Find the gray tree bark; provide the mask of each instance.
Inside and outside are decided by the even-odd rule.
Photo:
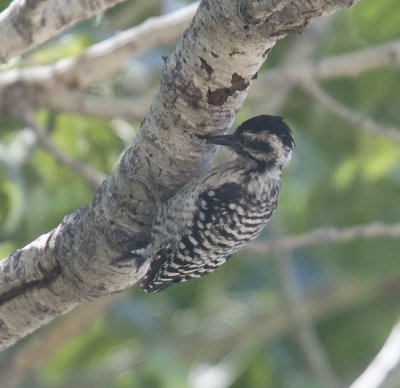
[[[256,78],[257,72],[277,40],[288,33],[301,32],[311,19],[354,4],[357,0],[288,0],[284,1],[226,0],[203,0],[192,22],[180,40],[173,55],[166,60],[160,88],[143,123],[135,143],[128,149],[110,177],[103,182],[90,204],[65,218],[59,226],[0,262],[0,349],[5,349],[19,339],[79,304],[109,293],[121,291],[140,280],[150,263],[119,268],[114,261],[129,250],[141,248],[149,242],[152,219],[158,202],[167,199],[194,176],[210,168],[215,148],[203,146],[194,133],[219,133],[228,130],[245,99],[252,81]]]
[[[99,0],[95,1],[91,0],[14,0],[7,9],[0,13],[0,35],[2,38],[2,43],[0,46],[0,63],[5,62],[15,56],[19,55],[43,42],[77,22],[81,20],[86,19],[119,3],[125,0]]]

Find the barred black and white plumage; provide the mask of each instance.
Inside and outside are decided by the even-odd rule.
[[[232,149],[237,155],[236,159],[215,168],[192,180],[161,206],[155,219],[152,231],[152,243],[140,254],[151,257],[151,264],[143,280],[142,287],[146,292],[157,292],[173,284],[205,275],[220,266],[235,252],[258,236],[270,217],[277,205],[282,169],[290,159],[294,144],[289,128],[280,117],[265,115],[261,115],[250,119],[241,124],[232,135],[220,135],[216,136],[198,135],[209,143],[223,145]]]

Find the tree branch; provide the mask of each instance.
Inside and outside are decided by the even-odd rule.
[[[292,0],[287,11],[274,14],[274,23],[246,23],[238,13],[238,1],[227,0],[211,1],[203,0],[190,26],[178,44],[175,52],[166,62],[160,89],[152,104],[134,145],[126,151],[121,161],[109,178],[102,183],[91,204],[66,217],[57,228],[0,262],[0,349],[4,349],[25,335],[79,304],[104,294],[120,291],[138,281],[146,273],[149,263],[132,262],[130,267],[119,267],[114,261],[127,251],[144,247],[149,241],[152,220],[158,198],[162,201],[174,194],[181,186],[200,173],[208,169],[215,149],[205,145],[194,134],[199,132],[218,133],[230,127],[247,94],[250,84],[276,40],[286,32],[299,31],[313,18],[336,9],[344,3],[330,1],[307,2]],[[10,103],[16,103],[10,94]],[[354,3],[348,0],[346,6]]]
[[[375,224],[370,224],[351,228],[340,229],[334,228],[325,228],[317,229],[302,236],[293,236],[282,239],[275,239],[267,243],[254,243],[246,249],[259,254],[266,254],[317,245],[345,241],[352,241],[357,239],[386,237],[393,238],[400,237],[400,224],[389,225]],[[8,365],[0,366],[1,381],[12,381],[23,378],[36,368],[51,355],[63,341],[65,337],[62,333],[67,332],[70,337],[70,326],[74,326],[74,322],[77,318],[79,327],[87,325],[87,313],[82,317],[80,310],[50,332],[45,334],[43,338],[39,338],[39,342],[30,343],[26,349]],[[364,303],[366,295],[374,295],[387,289],[387,283],[393,284],[393,279],[382,279],[376,284],[368,284],[361,287],[352,281],[347,285],[342,284],[338,287],[313,297],[308,296],[303,305],[296,301],[296,297],[290,296],[293,302],[303,306],[314,321],[331,314],[338,310],[343,310],[361,302]],[[283,332],[281,330],[289,330],[289,323],[287,316],[288,309],[280,309],[279,311],[267,312],[263,318],[258,317],[251,325],[256,325],[258,329],[246,327],[242,328],[243,333],[242,337],[249,339],[248,332],[255,333],[256,340],[260,340],[260,336],[275,337]],[[90,309],[101,309],[107,306],[112,299],[103,298],[96,301],[97,303],[88,305]],[[44,346],[51,347],[50,351],[43,352],[43,357],[32,358],[32,354],[36,354]],[[182,351],[186,357],[190,352],[186,344],[181,344]],[[207,338],[197,338],[198,345],[204,344]],[[229,338],[235,337],[237,341],[238,332],[232,333]],[[189,341],[192,349],[193,342]]]
[[[123,118],[129,120],[133,120],[142,121],[146,114],[148,108],[151,102],[150,97],[127,98],[111,96],[100,96],[73,90],[63,89],[53,93],[48,104],[41,107],[61,112],[68,112],[106,119]]]
[[[30,104],[35,107],[102,117],[107,119],[117,117],[142,120],[145,114],[144,108],[135,101],[128,99],[104,96],[96,96],[75,90],[78,86],[85,87],[91,82],[100,80],[121,67],[127,59],[128,53],[130,59],[158,45],[175,41],[179,33],[183,31],[195,9],[196,5],[192,5],[167,15],[155,18],[95,45],[76,58],[64,59],[57,62],[55,64],[19,70],[14,69],[0,74],[0,110],[8,100],[7,93],[15,84],[26,89],[25,98],[31,98]],[[271,70],[262,74],[250,93],[250,98],[276,99],[278,89],[281,92],[311,81],[331,79],[341,77],[354,77],[364,72],[384,66],[400,64],[400,39],[392,42],[352,53],[329,57],[313,62],[306,60],[299,62],[296,56],[289,63],[295,62],[295,65],[284,65],[283,68]],[[94,66],[96,55],[98,61]],[[142,38],[147,35],[151,38]],[[86,70],[80,73],[81,68]]]
[[[13,0],[11,4],[5,10],[0,13],[0,33],[3,43],[0,47],[0,63],[4,63],[16,56],[21,54],[54,36],[77,22],[95,15],[123,1],[124,0],[102,0],[93,2],[89,0],[71,0],[61,4],[56,0]]]
[[[18,387],[30,376],[37,370],[48,360],[67,342],[81,333],[93,324],[94,320],[103,314],[115,299],[111,296],[104,296],[84,306],[79,307],[73,312],[48,330],[40,334],[35,340],[28,343],[23,349],[19,349],[16,355],[10,359],[6,359],[0,366],[0,379],[4,387]]]
[[[30,106],[65,111],[95,115],[108,118],[120,117],[142,119],[145,113],[142,108],[136,108],[135,101],[115,98],[111,103],[110,98],[90,95],[82,92],[78,93],[77,89],[86,87],[93,82],[99,80],[120,68],[127,61],[150,49],[163,44],[175,42],[187,26],[199,4],[195,3],[164,16],[152,18],[143,23],[92,46],[79,56],[60,60],[53,64],[34,67],[26,69],[13,69],[0,75],[0,111],[8,112],[14,105],[9,103],[9,91],[14,88],[24,89],[24,92],[20,94]]]
[[[381,388],[387,386],[386,384],[391,377],[391,373],[400,367],[400,322],[397,322],[382,348],[377,355],[363,373],[351,384],[350,388]],[[395,384],[388,385],[393,387],[398,386],[398,380],[393,383]]]
[[[346,228],[332,228],[334,227],[319,228],[302,235],[296,235],[264,242],[255,242],[245,249],[257,254],[267,254],[280,251],[290,251],[296,249],[312,246],[325,245],[330,243],[347,242],[359,239],[376,238],[400,238],[400,223],[388,224],[373,223],[369,224]]]
[[[328,356],[315,333],[300,285],[297,278],[292,258],[286,253],[282,253],[275,258],[275,262],[278,274],[279,287],[285,303],[287,312],[294,336],[297,340],[299,346],[304,355],[313,374],[321,386],[328,388],[335,388],[343,386],[331,365]]]
[[[72,85],[76,88],[82,88],[97,80],[103,79],[107,75],[117,70],[132,57],[137,56],[155,47],[161,46],[165,44],[176,42],[190,21],[199,5],[197,2],[165,15],[148,19],[139,25],[124,31],[104,41],[92,46],[81,55],[75,58],[69,58],[61,60],[50,66],[52,69],[52,76],[64,85]]]
[[[345,106],[325,92],[318,84],[310,80],[302,84],[303,89],[313,96],[317,101],[325,106],[329,110],[338,116],[354,125],[355,125],[367,132],[376,134],[380,136],[386,137],[400,144],[400,130],[392,127],[386,127],[377,123],[372,119],[350,109]]]
[[[93,168],[92,166],[84,164],[75,160],[65,153],[59,148],[57,146],[46,133],[45,128],[40,125],[35,118],[33,111],[29,110],[23,113],[23,122],[33,130],[38,140],[39,144],[51,154],[57,162],[70,168],[83,178],[93,189],[97,189],[105,178],[105,175]]]

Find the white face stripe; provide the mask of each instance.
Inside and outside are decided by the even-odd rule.
[[[284,166],[288,164],[291,158],[292,150],[288,147],[283,144],[281,138],[274,134],[269,133],[265,131],[266,132],[250,133],[246,133],[241,135],[246,138],[248,142],[256,141],[265,144],[265,151],[248,147],[245,144],[242,149],[256,160],[267,162],[275,162],[277,165]]]

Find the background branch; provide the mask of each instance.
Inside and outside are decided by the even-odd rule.
[[[345,120],[365,131],[379,135],[390,139],[400,144],[400,130],[392,127],[386,127],[377,123],[370,118],[348,108],[325,92],[325,91],[314,82],[311,80],[302,84],[303,89],[311,95],[320,103],[333,113]]]
[[[319,228],[304,234],[295,236],[291,236],[272,240],[268,242],[254,242],[245,249],[258,254],[267,254],[279,251],[287,251],[312,246],[325,245],[330,243],[343,242],[347,242],[359,239],[380,238],[400,238],[400,224],[386,224],[374,223],[370,224],[346,228]]]
[[[390,374],[399,369],[400,365],[400,322],[397,322],[382,348],[364,372],[351,384],[350,388],[374,388],[393,387],[397,386],[399,382],[398,378],[391,382],[392,375]]]
[[[303,296],[302,290],[298,280],[293,261],[287,252],[275,256],[275,266],[277,270],[279,286],[290,322],[292,326],[292,332],[313,374],[322,386],[328,388],[337,388],[343,386],[331,365],[329,359],[314,330],[310,316],[306,308],[306,302]]]
[[[105,175],[95,169],[91,166],[77,161],[61,150],[51,139],[45,128],[39,124],[34,115],[34,112],[30,110],[26,110],[23,114],[23,122],[27,125],[34,131],[40,145],[50,153],[58,163],[69,167],[85,180],[93,189],[97,189],[105,178]]]
[[[0,107],[6,103],[8,90],[16,84],[27,89],[26,98],[31,98],[33,106],[81,114],[93,115],[106,118],[122,117],[128,119],[142,119],[145,113],[137,101],[113,96],[98,96],[76,91],[76,88],[84,87],[95,81],[98,81],[120,68],[126,61],[158,45],[174,42],[187,24],[198,5],[193,4],[165,16],[155,17],[136,27],[130,29],[92,46],[78,57],[60,60],[54,64],[0,73]],[[324,80],[343,77],[353,77],[382,66],[390,66],[400,63],[400,40],[351,53],[334,56],[311,62],[292,55],[283,68],[271,70],[262,74],[250,94],[251,99],[266,99],[266,95],[271,95],[270,106],[277,97],[277,89],[281,93],[289,91],[291,87],[312,84],[312,80]],[[351,115],[354,123],[367,120],[360,117],[356,118]],[[388,134],[397,140],[398,134]],[[350,112],[344,112],[345,118]],[[375,123],[376,128],[383,127]],[[271,111],[277,110],[271,106]],[[291,65],[294,61],[297,65]]]
[[[328,80],[338,78],[353,78],[359,76],[364,73],[385,66],[397,66],[400,62],[400,40],[394,40],[392,42],[381,44],[365,49],[344,54],[336,55],[314,60],[307,59],[294,65],[289,61],[287,65],[277,69],[273,69],[260,75],[259,81],[256,86],[252,90],[250,95],[254,98],[259,98],[263,96],[264,91],[273,88],[291,88],[297,86],[301,86],[310,82],[320,80]]]
[[[81,55],[75,58],[69,58],[61,60],[52,65],[51,69],[52,76],[65,85],[72,85],[76,88],[82,88],[95,81],[101,79],[117,70],[130,59],[139,55],[155,47],[158,47],[168,43],[176,42],[188,25],[200,3],[196,2],[163,16],[150,18],[139,25],[119,33],[99,43],[92,46]]]
[[[123,118],[129,120],[135,120],[140,121],[144,118],[151,103],[150,97],[141,97],[131,98],[127,97],[105,96],[95,95],[79,91],[65,89],[61,89],[54,92],[49,91],[49,101],[43,102],[42,107],[54,110],[60,112],[68,112],[106,119]]]

